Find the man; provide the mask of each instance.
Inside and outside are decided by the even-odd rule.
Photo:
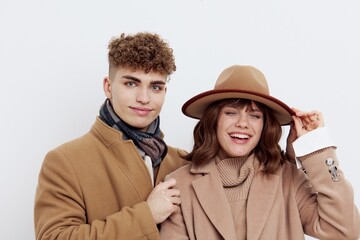
[[[159,35],[143,32],[132,35],[123,35],[110,41],[108,57],[109,63],[109,76],[103,79],[103,88],[107,98],[100,109],[100,113],[90,131],[83,136],[57,147],[46,155],[40,172],[36,194],[34,214],[36,239],[104,239],[108,240],[119,239],[159,239],[158,224],[165,220],[180,204],[180,192],[173,188],[177,182],[173,179],[162,182],[165,176],[187,162],[180,158],[181,151],[166,145],[159,127],[159,115],[165,99],[167,79],[177,69],[172,50]]]

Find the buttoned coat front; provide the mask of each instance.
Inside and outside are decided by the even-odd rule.
[[[123,140],[122,133],[108,126],[98,118],[89,133],[75,140],[64,144],[49,152],[45,158],[39,176],[38,184],[35,201],[35,223],[36,239],[71,239],[75,240],[84,239],[110,240],[121,239],[159,239],[159,232],[146,202],[147,198],[153,187],[149,172],[142,158],[131,140]],[[156,179],[156,184],[163,180],[166,175],[187,163],[179,157],[180,150],[168,146],[168,153],[160,165]]]
[[[315,154],[302,162],[306,170],[306,174],[293,163],[287,162],[274,174],[265,175],[260,171],[256,172],[250,187],[247,201],[246,218],[247,240],[297,240],[304,239],[304,233],[322,239],[359,239],[360,224],[359,213],[354,203],[352,187],[346,180],[339,168],[340,181],[335,182],[332,178],[325,160],[329,158],[335,159],[335,164],[338,164],[334,149],[329,149],[320,153]],[[190,165],[180,168],[168,176],[178,180],[177,187],[181,192],[182,203],[180,209],[162,224],[160,234],[162,239],[168,239],[215,240],[219,239],[236,240],[235,230],[231,211],[215,163],[212,161],[202,166],[196,167]]]

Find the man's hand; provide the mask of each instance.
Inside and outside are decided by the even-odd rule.
[[[180,191],[172,188],[176,185],[176,180],[172,178],[168,179],[164,182],[159,183],[153,190],[150,194],[147,199],[148,204],[155,221],[157,225],[162,222],[172,214],[179,206],[178,206],[181,202],[180,195]]]

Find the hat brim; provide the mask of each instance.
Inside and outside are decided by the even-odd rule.
[[[292,115],[295,115],[294,111],[291,108],[281,101],[273,97],[249,91],[229,89],[224,89],[220,90],[212,90],[204,92],[193,97],[183,104],[182,111],[186,116],[197,119],[201,118],[206,108],[212,103],[218,100],[228,99],[233,98],[239,98],[253,100],[261,103],[267,106],[275,111],[275,116],[278,120],[281,125],[287,125],[291,123],[292,119]]]

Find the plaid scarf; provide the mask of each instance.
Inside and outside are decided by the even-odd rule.
[[[167,153],[167,146],[161,137],[160,138],[161,134],[159,126],[160,120],[159,116],[151,123],[147,131],[148,132],[143,132],[129,125],[120,119],[120,118],[115,112],[108,98],[100,108],[100,119],[110,126],[122,132],[127,138],[132,140],[136,146],[151,158],[152,162],[153,168],[156,168],[161,162]]]

